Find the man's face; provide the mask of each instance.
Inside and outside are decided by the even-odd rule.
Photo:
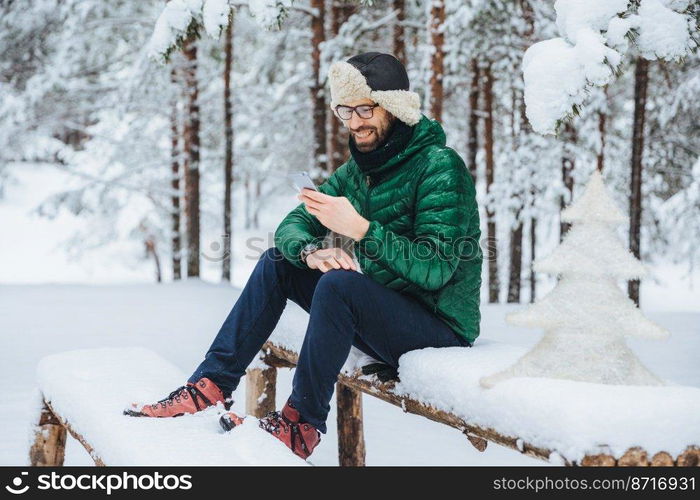
[[[342,120],[343,124],[347,127],[357,149],[362,152],[368,152],[373,150],[386,139],[396,118],[382,107],[378,106],[373,108],[372,118],[364,119],[358,116],[357,112],[353,112],[350,120]],[[369,99],[362,99],[343,104],[349,106],[371,105],[375,103]]]

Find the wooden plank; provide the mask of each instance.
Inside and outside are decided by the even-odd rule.
[[[40,413],[35,431],[34,442],[31,447],[29,453],[29,461],[32,466],[62,466],[65,458],[66,430],[50,408],[44,403]]]
[[[246,413],[260,419],[268,413],[275,410],[277,369],[273,367],[269,367],[265,369],[257,368],[247,370],[246,383]]]
[[[81,443],[93,460],[96,466],[105,466],[105,464],[93,448],[82,435],[75,431],[67,420],[63,418],[60,414],[56,413],[49,401],[44,400],[45,405],[60,422],[64,429],[68,431],[72,437]]]
[[[666,452],[658,452],[652,457],[650,465],[653,466],[675,466],[674,461],[670,454]]]
[[[593,467],[598,466],[616,466],[616,461],[614,457],[610,455],[606,454],[597,454],[595,455],[588,455],[584,457],[581,461],[580,465],[583,466]]]
[[[696,467],[700,466],[700,447],[694,446],[688,446],[685,451],[681,453],[678,457],[676,461],[676,466],[689,467]]]
[[[339,461],[339,466],[365,466],[365,443],[363,429],[362,402],[362,394],[355,390],[339,382],[336,385],[338,439]]]
[[[453,427],[468,435],[503,445],[539,459],[548,460],[551,452],[550,450],[534,446],[524,443],[519,449],[517,437],[505,436],[490,428],[482,428],[465,422],[457,416],[432,407],[406,397],[396,395],[393,391],[395,383],[391,381],[384,383],[375,378],[371,380],[340,374],[337,380],[346,386],[361,392],[365,393],[402,408],[404,412],[416,414],[437,422]],[[269,358],[277,358],[283,362],[295,365],[298,359],[297,353],[268,342],[264,345],[263,350],[266,354],[265,361],[268,365],[277,362]],[[573,465],[565,459],[566,465]]]
[[[646,451],[639,447],[635,447],[628,450],[617,462],[617,466],[650,466]]]

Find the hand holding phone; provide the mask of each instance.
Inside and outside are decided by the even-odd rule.
[[[314,189],[312,190],[318,191],[318,189],[309,175],[306,171],[302,171],[298,172],[292,172],[287,175],[288,178],[298,191],[300,194],[304,188]]]

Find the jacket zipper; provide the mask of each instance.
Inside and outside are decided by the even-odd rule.
[[[365,182],[368,187],[367,195],[365,198],[365,218],[369,220],[370,215],[369,212],[369,196],[372,188],[373,188],[370,175],[366,175],[365,178]]]

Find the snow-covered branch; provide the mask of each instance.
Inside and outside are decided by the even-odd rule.
[[[639,55],[648,59],[678,60],[697,48],[694,13],[688,0],[588,0],[558,0],[555,4],[557,26],[560,36],[533,44],[525,53],[522,65],[525,83],[525,99],[528,118],[535,131],[545,134],[554,133],[562,120],[571,117],[586,101],[591,86],[604,86],[614,78],[632,41]]]

